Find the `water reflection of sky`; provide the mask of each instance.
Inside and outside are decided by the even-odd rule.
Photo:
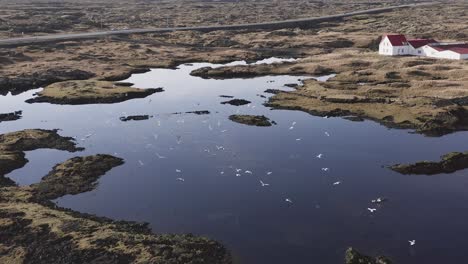
[[[8,175],[21,184],[35,183],[56,164],[74,156],[107,153],[124,158],[127,163],[105,174],[96,190],[75,196],[67,196],[57,200],[59,205],[80,211],[118,219],[148,221],[156,232],[192,233],[211,237],[225,243],[242,263],[342,263],[346,246],[354,246],[370,254],[385,253],[392,256],[397,263],[468,263],[465,239],[468,193],[466,171],[437,176],[401,176],[381,166],[395,163],[437,158],[446,152],[467,150],[467,133],[457,133],[438,138],[429,138],[399,130],[391,130],[370,121],[353,122],[337,118],[323,118],[296,111],[272,111],[262,105],[266,99],[258,95],[272,96],[263,92],[268,88],[288,90],[283,84],[297,83],[306,77],[288,76],[269,76],[250,79],[206,80],[188,75],[194,69],[212,64],[197,63],[192,65],[183,65],[176,69],[155,69],[147,73],[134,75],[127,80],[142,88],[164,87],[165,91],[146,98],[108,105],[63,106],[46,104],[27,104],[23,101],[33,96],[34,90],[15,96],[0,96],[0,112],[23,110],[23,117],[20,121],[0,123],[0,133],[29,128],[60,129],[63,136],[76,136],[79,145],[87,149],[81,153],[70,153],[53,150],[39,150],[26,153],[30,162],[23,168]],[[279,124],[268,128],[251,127],[231,122],[226,118],[234,113],[265,115]],[[251,101],[250,105],[239,107],[219,104],[225,99],[219,95],[228,95]],[[119,116],[149,113],[155,117],[145,121],[120,122]],[[389,201],[372,214],[366,208],[375,206],[369,202],[379,196],[388,197]],[[170,114],[195,110],[210,110],[210,115]],[[417,239],[416,247],[409,248],[409,239]],[[260,180],[271,185],[262,188]],[[289,197],[293,204],[284,201]]]

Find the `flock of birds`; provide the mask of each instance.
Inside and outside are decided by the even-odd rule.
[[[370,201],[373,207],[368,207],[367,211],[371,214],[375,213],[378,209],[380,205],[384,203],[387,199],[379,197]],[[247,170],[231,167],[235,170],[233,170],[236,177],[240,177],[243,175],[250,175],[254,174],[251,170]],[[182,183],[186,182],[181,169],[174,169],[177,176],[175,180]],[[258,179],[259,184],[262,188],[266,188],[270,187],[270,183],[264,181],[264,179]],[[285,197],[284,202],[290,205],[294,205],[293,199],[289,197]],[[88,133],[80,140],[84,141],[93,136],[93,133]],[[166,159],[167,157],[157,152],[154,153],[158,159]],[[294,121],[289,127],[289,130],[294,130],[298,122]],[[215,147],[217,151],[224,151],[225,147],[220,145],[216,145]],[[315,156],[318,159],[322,159],[326,157],[323,153],[320,153]],[[177,136],[176,142],[178,145],[182,143],[182,139],[181,136]],[[321,170],[324,173],[329,172],[331,168],[325,167],[321,168]],[[410,246],[414,246],[416,244],[416,240],[408,240]],[[337,186],[343,183],[340,181],[336,181],[332,183],[332,186]],[[182,124],[186,121],[182,118],[177,120],[176,119],[176,123]],[[211,124],[208,124],[208,130],[212,131],[216,128]],[[159,134],[153,134],[154,139],[156,142],[159,138]],[[330,137],[331,135],[327,130],[323,133],[326,137]],[[138,160],[140,167],[145,165],[142,160]],[[256,106],[250,104],[246,106],[252,109]],[[219,130],[221,133],[225,133],[228,131],[227,129]],[[157,119],[157,125],[161,127],[161,121]],[[209,149],[204,149],[204,152],[210,153],[212,151]],[[270,175],[274,173],[272,171],[268,171],[265,175]],[[218,128],[222,127],[219,120],[217,123]],[[223,169],[219,174],[223,175],[226,173]],[[303,138],[296,138],[295,141],[301,141]],[[207,123],[207,120],[203,120],[202,123]],[[235,113],[239,113],[238,109]],[[324,118],[328,118],[326,115]]]

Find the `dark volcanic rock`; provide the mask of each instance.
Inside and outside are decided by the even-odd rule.
[[[130,87],[134,85],[133,83],[127,82],[115,82],[114,84],[117,86]]]
[[[91,78],[96,75],[93,73],[75,69],[68,69],[50,69],[40,72],[35,72],[31,74],[21,74],[14,78],[8,77],[0,77],[0,94],[7,94],[8,92],[12,92],[12,94],[17,94],[23,92],[27,90],[36,88],[48,85],[57,82],[69,80],[83,80]]]
[[[96,181],[109,170],[124,163],[122,159],[107,155],[98,154],[100,155],[81,157],[75,157],[55,166],[52,171],[42,178],[41,182],[37,184],[31,185],[38,200],[39,199],[55,199],[65,195],[76,194],[89,191],[95,188],[97,184]]]
[[[363,122],[365,119],[361,117],[357,116],[346,116],[342,118],[350,121],[359,122]]]
[[[134,116],[130,116],[120,117],[120,120],[124,122],[129,121],[134,121],[147,120],[151,117],[153,116],[145,115],[132,115]]]
[[[233,100],[222,102],[220,103],[223,104],[228,104],[232,105],[237,106],[245,105],[251,103],[250,101],[242,99],[233,99]]]
[[[272,124],[277,124],[273,121],[270,121],[270,119],[264,116],[244,115],[232,115],[228,117],[231,121],[251,126],[256,126],[265,127],[272,126]]]
[[[273,94],[277,94],[283,91],[280,90],[278,89],[267,89],[263,92]]]
[[[345,257],[345,264],[390,264],[392,263],[387,257],[381,256],[374,258],[364,255],[360,253],[356,250],[351,247],[346,250]]]
[[[10,113],[0,114],[0,123],[6,121],[12,121],[20,119],[22,116],[22,111],[17,111]]]
[[[94,104],[109,104],[122,102],[133,99],[144,98],[152,94],[165,91],[162,88],[150,88],[142,91],[128,92],[123,94],[115,95],[111,97],[67,97],[59,98],[44,96],[40,96],[26,100],[27,103],[48,103],[64,105],[71,105]]]
[[[207,115],[210,114],[210,111],[206,110],[198,110],[196,111],[180,112],[171,113],[174,115],[189,114],[203,115]]]
[[[200,110],[196,111],[192,111],[186,112],[188,114],[205,115],[210,114],[210,111],[204,110]]]
[[[456,171],[461,170],[468,168],[468,152],[461,153],[459,152],[453,152],[442,156],[440,161],[436,162],[430,161],[425,161],[417,162],[413,164],[398,164],[388,167],[391,169],[402,174],[420,174],[431,175],[445,173],[452,173]]]

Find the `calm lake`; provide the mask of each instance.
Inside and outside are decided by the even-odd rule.
[[[64,106],[48,104],[28,104],[23,102],[41,89],[31,90],[16,96],[0,96],[0,113],[23,110],[23,118],[17,121],[0,123],[0,134],[28,128],[61,129],[60,135],[75,136],[79,145],[86,148],[84,152],[74,153],[52,150],[38,150],[27,153],[28,165],[7,175],[22,185],[38,182],[54,165],[72,157],[104,153],[124,158],[125,164],[114,169],[102,177],[96,190],[78,195],[64,197],[57,200],[58,205],[79,211],[117,219],[149,222],[155,233],[190,233],[207,236],[223,243],[232,251],[237,263],[259,264],[310,263],[330,264],[343,263],[345,248],[352,246],[367,254],[386,254],[399,264],[428,263],[468,263],[466,236],[468,232],[468,176],[466,170],[449,175],[421,176],[400,175],[384,167],[395,163],[437,159],[447,152],[468,150],[468,133],[460,132],[437,138],[425,137],[406,130],[389,129],[372,121],[354,122],[338,118],[315,117],[299,111],[272,110],[262,105],[271,95],[263,92],[267,89],[291,89],[284,86],[311,77],[285,76],[271,76],[248,79],[206,80],[188,75],[195,68],[220,65],[198,63],[180,66],[176,69],[154,69],[148,73],[136,74],[127,80],[142,88],[163,87],[165,91],[146,98],[115,104]],[[228,117],[235,113],[267,116],[278,124],[271,127],[253,127],[231,122]],[[250,105],[236,106],[220,104],[231,99],[219,97],[225,95],[252,101]],[[119,116],[151,114],[150,120],[121,122]],[[208,115],[172,113],[208,110]],[[378,197],[386,197],[388,201],[380,205],[370,203]],[[414,239],[417,245],[411,247],[407,241]],[[272,63],[278,59],[271,59],[262,62]],[[372,214],[367,207],[378,209]]]

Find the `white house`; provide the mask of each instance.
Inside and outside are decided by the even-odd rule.
[[[389,34],[383,36],[379,46],[379,54],[390,56],[405,55],[424,56],[436,58],[455,59],[461,60],[462,59],[468,59],[468,43],[440,43],[433,39],[407,39],[406,36],[399,34]]]
[[[403,35],[385,35],[380,43],[379,48],[379,54],[392,56],[399,55],[408,55],[409,53],[409,49],[407,40],[405,36]]]

